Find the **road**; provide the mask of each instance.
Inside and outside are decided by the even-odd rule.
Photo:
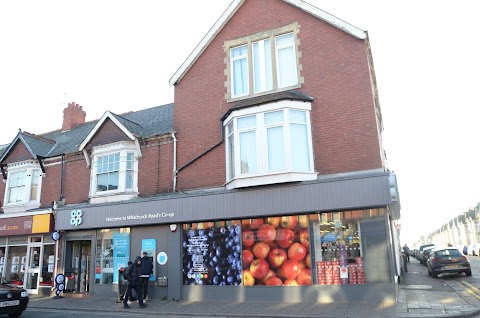
[[[422,273],[424,270],[426,280],[424,283],[430,284],[433,291],[453,292],[448,283],[458,283],[462,285],[479,299],[480,299],[480,257],[476,256],[468,256],[472,269],[472,277],[467,277],[463,275],[448,276],[436,279],[428,276],[426,267],[420,266],[422,267],[416,266],[411,269]],[[29,308],[23,313],[21,317],[26,318],[62,318],[66,317],[73,318],[87,317],[98,318],[133,317],[152,317],[152,314],[144,314],[137,308],[132,307],[132,309],[120,312],[105,312],[78,310],[55,310],[49,309]],[[172,315],[161,315],[161,317],[170,318],[175,318],[186,317],[188,316]],[[412,257],[411,262],[417,262],[419,261]],[[417,284],[417,282],[405,282],[408,284]],[[205,318],[200,316],[195,316],[195,318]],[[480,314],[474,317],[480,318]]]

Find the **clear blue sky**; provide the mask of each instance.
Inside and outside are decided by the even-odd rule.
[[[407,0],[399,2],[375,0],[309,0],[317,7],[369,32],[384,122],[384,144],[391,169],[397,173],[402,205],[402,241],[410,244],[422,234],[427,234],[480,201],[480,170],[478,145],[480,50],[478,43],[478,15],[480,5],[478,1]],[[37,134],[61,128],[64,92],[68,92],[67,101],[74,101],[83,106],[89,120],[98,119],[107,110],[117,113],[146,108],[173,102],[173,89],[168,83],[169,79],[227,7],[231,0],[121,1],[0,1],[0,101],[1,117],[0,144],[8,143],[17,135],[18,127]]]

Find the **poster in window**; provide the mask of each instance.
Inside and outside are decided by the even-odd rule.
[[[53,264],[54,262],[54,255],[49,255],[48,258],[48,262],[49,264]]]
[[[25,264],[26,262],[26,256],[22,256],[21,260],[21,264]]]
[[[50,273],[53,273],[54,265],[55,264],[48,264],[48,269],[46,270]]]
[[[19,260],[20,260],[19,256],[14,256],[12,259],[12,264],[19,264]]]
[[[242,281],[242,264],[241,260],[242,250],[240,239],[241,233],[241,226],[239,221],[228,221],[226,222],[209,222],[189,224],[185,227],[182,244],[183,248],[183,280],[185,285],[240,285]]]

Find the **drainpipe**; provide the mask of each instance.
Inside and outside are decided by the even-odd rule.
[[[60,192],[60,201],[63,201],[64,198],[63,193],[64,174],[64,162],[65,156],[66,155],[62,154],[61,158],[61,169]]]
[[[177,140],[175,135],[175,131],[174,130],[171,134],[173,139],[174,144],[173,145],[173,190],[174,194],[176,191],[177,172],[178,173],[176,166],[176,156]]]

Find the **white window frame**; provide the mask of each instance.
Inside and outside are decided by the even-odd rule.
[[[225,147],[226,155],[226,188],[230,189],[260,185],[289,182],[315,180],[317,175],[314,170],[312,138],[310,116],[311,106],[311,102],[295,101],[279,101],[255,107],[247,108],[234,111],[227,117],[223,123],[225,130],[225,135],[233,141],[233,151],[231,148],[231,142],[227,142]],[[269,171],[268,166],[268,152],[267,129],[272,126],[264,124],[264,114],[281,110],[284,112],[283,131],[283,144],[285,157],[284,162],[284,169]],[[289,110],[295,110],[304,111],[306,115],[307,140],[309,168],[307,170],[295,171],[293,161],[294,155],[291,150],[291,143],[290,130],[291,122],[288,113]],[[243,131],[237,128],[237,119],[242,117],[257,115],[256,126],[256,161],[257,170],[253,173],[242,173],[240,159],[240,143],[239,134]],[[233,131],[229,131],[228,126],[233,127]],[[235,167],[231,167],[231,163],[234,163]],[[233,153],[234,158],[231,158]]]
[[[299,87],[303,81],[300,75],[300,68],[297,35],[299,28],[297,22],[289,25],[228,41],[225,42],[225,50],[227,54],[228,66],[228,92],[226,98],[230,101],[236,100]],[[281,66],[278,56],[279,50],[291,48],[292,58],[292,72],[296,74],[296,78],[284,86],[280,85]],[[234,88],[234,62],[241,58],[246,59],[247,65],[247,92],[236,94]],[[289,34],[293,35],[293,41],[280,47],[277,44],[277,38]],[[233,58],[232,51],[245,45],[248,50],[248,54]],[[254,44],[258,45],[259,58],[255,61]],[[260,72],[259,78],[256,78],[256,71]],[[268,39],[268,48],[266,48],[266,42]],[[268,77],[265,72],[269,73]]]
[[[20,212],[41,207],[40,206],[41,191],[43,176],[44,176],[39,163],[36,159],[7,165],[7,178],[5,187],[3,211],[5,212]],[[20,201],[9,203],[11,175],[24,171],[25,173],[25,179],[24,192]],[[38,180],[36,198],[31,198],[32,184],[34,173],[38,173]]]
[[[127,142],[123,141],[117,143],[95,147],[92,149],[91,160],[90,193],[90,203],[99,203],[114,202],[133,199],[138,197],[138,153],[137,148],[134,142]],[[119,174],[118,187],[117,189],[102,191],[97,191],[97,180],[98,158],[117,153],[119,153],[120,160],[119,165]],[[131,188],[126,188],[126,177],[127,171],[133,171],[132,186]],[[133,153],[133,168],[127,170],[127,153]]]

